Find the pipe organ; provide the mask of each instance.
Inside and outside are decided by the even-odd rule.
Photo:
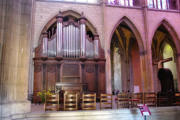
[[[92,33],[86,24],[87,20],[83,15],[79,18],[74,18],[71,16],[63,16],[61,12],[56,16],[56,22],[42,34],[40,38],[40,42],[39,46],[35,49],[34,66],[34,99],[37,103],[38,97],[36,96],[37,92],[48,89],[55,90],[56,83],[63,83],[60,85],[66,85],[66,83],[72,84],[72,87],[68,87],[64,86],[63,89],[72,89],[70,90],[79,89],[76,84],[83,85],[87,85],[86,91],[92,92],[96,92],[98,94],[105,92],[105,63],[104,52],[100,45],[99,36],[96,34],[87,34]],[[83,93],[83,89],[82,90]]]

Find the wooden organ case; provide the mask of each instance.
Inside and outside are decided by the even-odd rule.
[[[82,15],[79,19],[71,17],[63,17],[60,12],[56,18],[56,21],[51,27],[47,29],[47,32],[43,33],[40,38],[40,42],[39,46],[35,49],[34,68],[34,101],[36,102],[38,98],[36,93],[43,90],[49,90],[47,89],[55,90],[56,84],[59,83],[63,83],[60,85],[71,84],[73,86],[63,86],[63,89],[73,90],[80,89],[78,85],[86,85],[86,90],[90,92],[94,92],[98,94],[105,93],[105,61],[104,52],[100,44],[99,37],[97,34],[93,35],[87,33],[91,33],[87,27],[86,23],[86,19]],[[83,93],[83,88],[82,91]]]

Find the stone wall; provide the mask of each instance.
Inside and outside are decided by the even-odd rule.
[[[111,93],[111,78],[110,45],[111,39],[113,33],[115,29],[119,24],[121,19],[124,18],[128,19],[133,27],[137,29],[137,33],[139,33],[139,37],[137,40],[139,47],[140,51],[140,60],[141,78],[144,83],[141,83],[144,85],[145,91],[155,91],[153,75],[152,60],[151,45],[154,34],[157,29],[162,21],[166,21],[169,25],[170,30],[173,34],[174,38],[173,37],[174,42],[177,46],[178,53],[180,53],[180,48],[177,44],[179,41],[180,36],[180,32],[179,28],[180,24],[179,19],[180,21],[179,11],[177,10],[171,11],[148,9],[146,5],[144,9],[143,7],[130,8],[116,6],[112,6],[103,4],[95,5],[85,4],[81,4],[75,3],[77,4],[62,2],[44,2],[40,0],[36,1],[34,25],[34,29],[33,48],[37,47],[40,34],[43,28],[52,18],[58,14],[58,11],[63,11],[72,10],[78,13],[84,12],[85,17],[88,19],[97,30],[97,31],[100,36],[100,40],[103,47],[105,51],[106,57],[106,87],[108,92]],[[178,56],[177,61],[180,61]],[[177,70],[179,71],[180,66]],[[145,9],[147,11],[145,14]],[[179,88],[180,90],[180,85]],[[179,81],[180,84],[180,80]]]

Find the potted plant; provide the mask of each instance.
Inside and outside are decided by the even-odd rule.
[[[48,91],[44,90],[41,91],[37,93],[37,96],[39,96],[41,100],[41,103],[45,103],[46,96],[48,96],[52,95],[51,90],[49,88]]]

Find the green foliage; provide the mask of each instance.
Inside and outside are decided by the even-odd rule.
[[[41,102],[44,103],[45,103],[45,99],[47,95],[48,96],[52,95],[50,88],[48,91],[44,90],[40,92],[37,93],[37,97],[38,95],[41,99]]]

